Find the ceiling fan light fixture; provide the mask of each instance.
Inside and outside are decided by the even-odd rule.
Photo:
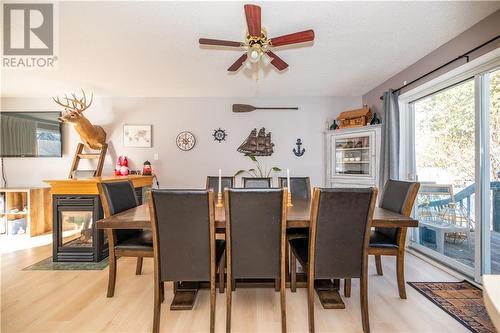
[[[271,56],[270,58],[265,52],[261,57],[262,63],[266,66],[270,64],[272,60]]]
[[[254,63],[259,61],[261,56],[261,51],[257,48],[253,47],[249,49],[248,53],[248,57],[249,61],[254,62]]]

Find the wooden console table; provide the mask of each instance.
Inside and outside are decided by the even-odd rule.
[[[108,248],[107,239],[103,231],[95,228],[95,221],[104,217],[97,184],[103,182],[122,181],[127,180],[131,181],[135,189],[140,203],[141,203],[146,189],[152,186],[153,176],[130,175],[128,176],[119,176],[97,177],[82,179],[45,180],[51,187],[53,218],[53,261],[58,262],[62,261],[71,262],[98,262],[108,256]]]

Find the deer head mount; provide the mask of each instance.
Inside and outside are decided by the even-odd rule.
[[[106,133],[102,127],[96,125],[92,125],[88,119],[82,113],[92,104],[93,98],[93,93],[91,97],[90,102],[88,102],[84,91],[82,90],[83,97],[79,98],[73,93],[69,99],[66,94],[62,101],[59,97],[53,98],[56,103],[64,108],[63,116],[59,117],[59,121],[73,124],[83,143],[88,147],[92,149],[101,149],[106,141]]]

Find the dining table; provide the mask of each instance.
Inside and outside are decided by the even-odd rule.
[[[149,207],[146,203],[100,220],[96,221],[96,228],[101,229],[151,229],[151,225]],[[315,283],[315,290],[324,309],[339,309],[346,308],[339,292],[340,280],[317,280]],[[176,282],[175,294],[170,307],[171,310],[189,310],[193,308],[197,293],[200,288],[206,287],[207,283],[201,282]],[[418,221],[412,218],[380,207],[375,207],[372,221],[372,227],[390,228],[407,227],[418,227]],[[293,201],[292,206],[287,208],[287,229],[294,228],[308,228],[310,221],[310,209],[311,201],[297,199]],[[219,235],[225,233],[225,212],[223,207],[215,207],[215,223],[216,231]],[[306,287],[306,277],[304,273],[297,274],[297,287]],[[243,286],[262,286],[264,281],[243,281]],[[268,281],[268,284],[274,286],[274,283]],[[289,283],[289,274],[286,282]],[[241,282],[237,282],[238,288]]]

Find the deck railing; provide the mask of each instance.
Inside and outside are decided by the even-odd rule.
[[[471,213],[472,197],[475,193],[476,188],[475,184],[471,184],[451,197],[449,198],[439,200],[431,201],[427,203],[419,205],[419,207],[423,207],[424,205],[428,207],[433,207],[439,210],[443,209],[449,206],[450,203],[454,202],[465,209],[470,218],[472,218]],[[500,181],[490,182],[491,197],[493,214],[492,213],[493,230],[499,232],[500,232]]]

